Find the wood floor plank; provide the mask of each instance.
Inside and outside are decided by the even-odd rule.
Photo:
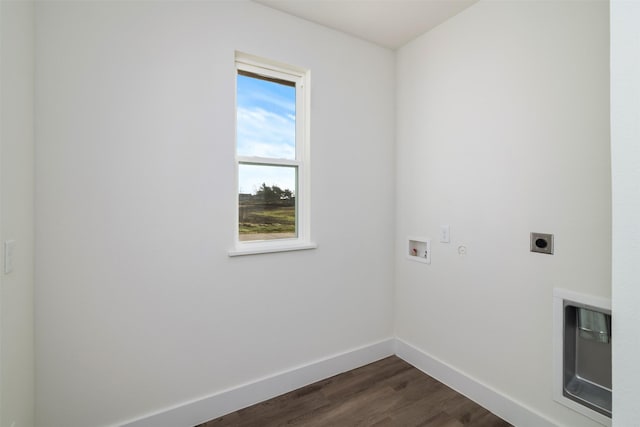
[[[395,356],[391,356],[382,360],[327,379],[210,421],[195,427],[269,427],[292,426],[319,427],[416,427],[420,426],[437,427],[510,427],[507,422]]]

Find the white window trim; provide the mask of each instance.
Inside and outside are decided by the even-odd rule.
[[[242,156],[238,155],[236,145],[235,166],[235,209],[234,248],[228,252],[228,256],[236,256],[313,249],[318,246],[311,241],[310,222],[310,155],[309,151],[310,131],[310,71],[300,68],[242,53],[236,51],[235,62],[235,77],[239,70],[295,82],[296,88],[296,159],[280,159]],[[239,210],[238,195],[239,191],[238,172],[239,164],[254,164],[280,166],[297,166],[296,213],[296,223],[297,237],[288,239],[281,239],[254,241],[239,241]],[[237,143],[237,134],[233,143]]]

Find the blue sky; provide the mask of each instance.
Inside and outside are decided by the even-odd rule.
[[[239,156],[253,156],[284,159],[295,159],[295,87],[250,77],[237,75],[237,152]],[[276,185],[284,189],[289,189],[295,192],[295,169],[288,167],[257,166],[241,165],[239,171],[239,193],[253,193],[263,182],[269,185]]]

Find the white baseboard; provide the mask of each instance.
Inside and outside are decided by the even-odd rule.
[[[391,338],[320,360],[243,385],[183,404],[121,424],[121,427],[192,427],[196,425],[291,391],[349,370],[357,368],[394,354],[434,378],[474,401],[505,420],[518,427],[553,427],[557,425],[537,412],[468,376],[443,362],[399,339]]]
[[[394,354],[395,340],[391,338],[320,360],[243,385],[224,391],[134,420],[124,423],[121,427],[190,427],[294,390],[307,385],[376,361]]]
[[[557,425],[543,416],[518,402],[468,376],[445,363],[401,340],[396,338],[396,355],[400,358],[451,388],[467,397],[513,425],[520,427],[554,427]]]

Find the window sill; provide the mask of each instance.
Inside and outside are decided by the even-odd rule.
[[[254,255],[270,253],[284,252],[306,250],[315,249],[318,247],[316,243],[311,242],[297,243],[275,244],[271,242],[268,244],[259,243],[253,244],[247,244],[241,247],[233,249],[228,252],[228,256],[232,257],[250,255]]]

